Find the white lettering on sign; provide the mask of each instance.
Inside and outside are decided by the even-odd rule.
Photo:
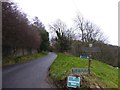
[[[77,88],[80,87],[80,77],[72,76],[68,76],[67,83],[67,87]]]
[[[71,82],[71,85],[76,85],[76,83],[75,82]]]

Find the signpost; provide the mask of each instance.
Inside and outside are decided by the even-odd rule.
[[[100,52],[100,49],[97,47],[92,47],[92,44],[89,44],[89,47],[82,47],[81,49],[84,51],[89,53],[89,57],[88,68],[88,72],[90,75],[90,71],[91,59],[91,53],[94,52],[95,53],[96,52]]]
[[[81,49],[85,52],[89,53],[89,56],[81,55],[80,58],[84,58],[89,59],[88,66],[88,68],[72,68],[72,74],[75,76],[68,76],[67,81],[67,87],[76,88],[80,88],[80,86],[81,82],[80,84],[82,77],[81,78],[77,76],[81,75],[90,74],[90,70],[91,58],[91,53],[94,52],[100,52],[99,48],[97,47],[92,47],[92,44],[89,44],[89,47],[82,47]]]
[[[67,83],[67,87],[75,88],[79,88],[80,86],[80,77],[72,76],[68,76]]]
[[[87,74],[88,74],[88,68],[72,68],[72,73],[75,74],[83,75],[84,73],[84,75]]]

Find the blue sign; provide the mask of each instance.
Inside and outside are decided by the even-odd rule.
[[[72,76],[68,76],[67,83],[67,87],[78,88],[80,88],[80,77]]]
[[[85,55],[80,55],[80,58],[85,59],[89,59],[89,56]]]

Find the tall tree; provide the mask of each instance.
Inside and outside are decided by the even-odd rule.
[[[51,29],[55,32],[57,36],[55,40],[56,40],[56,48],[59,50],[57,51],[63,52],[69,50],[70,50],[71,46],[71,42],[73,37],[73,34],[71,30],[67,28],[66,24],[59,19],[52,25],[50,25],[50,29]]]
[[[38,18],[39,17],[35,17],[33,20],[33,24],[36,29],[39,33],[41,37],[41,43],[38,49],[38,52],[43,51],[47,51],[49,48],[49,34],[46,30],[43,24]]]
[[[98,26],[94,24],[89,21],[85,21],[85,19],[79,15],[77,15],[74,21],[75,21],[75,25],[77,25],[75,27],[77,31],[78,31],[80,35],[79,35],[81,39],[82,42],[85,43],[95,43],[96,41],[105,42],[106,39],[105,38],[103,35],[103,34],[100,30],[100,28],[96,27]]]
[[[26,19],[26,14],[18,10],[17,4],[16,6],[14,3],[10,3],[4,2],[2,4],[2,35],[3,35],[2,39],[3,53],[4,53],[8,52],[6,53],[10,54],[11,50],[15,50],[14,51],[18,48],[24,48],[22,49],[27,48],[25,49],[30,48],[36,48],[34,49],[38,48],[39,44],[40,46],[40,40],[39,42],[40,37],[37,31],[33,30],[33,28],[31,28],[31,26],[27,18]]]

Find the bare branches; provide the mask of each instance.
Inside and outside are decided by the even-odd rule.
[[[71,47],[71,43],[73,39],[74,35],[73,30],[72,32],[72,28],[68,29],[65,23],[63,22],[59,19],[52,25],[50,25],[50,29],[51,29],[56,33],[57,37],[57,38],[51,40],[55,40],[54,43],[56,41],[55,45],[57,49],[61,52],[63,52],[70,49]]]
[[[53,25],[49,25],[50,29],[54,31],[55,33],[56,31],[59,32],[61,34],[67,30],[67,28],[66,24],[59,19],[57,20],[56,21]]]
[[[75,19],[75,22],[77,29],[80,33],[80,38],[82,42],[87,42],[85,43],[93,42],[93,43],[97,41],[103,41],[104,42],[103,34],[100,32],[100,30],[96,25],[89,21],[85,21],[83,17],[80,17],[78,14]]]

